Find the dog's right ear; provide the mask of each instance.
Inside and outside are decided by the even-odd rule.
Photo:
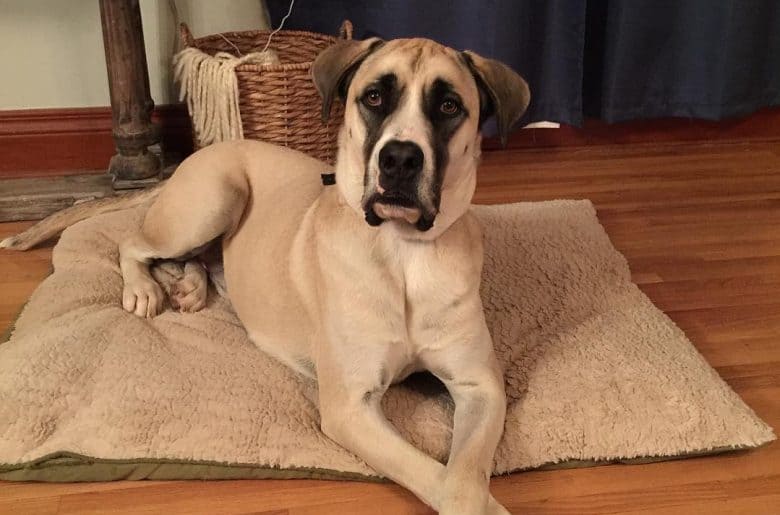
[[[341,95],[342,100],[345,96],[351,79],[359,65],[366,57],[384,43],[380,38],[371,38],[362,41],[350,40],[341,40],[321,52],[314,61],[311,70],[313,81],[322,99],[322,120],[327,122],[335,94]]]

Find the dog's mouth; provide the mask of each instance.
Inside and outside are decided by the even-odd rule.
[[[402,220],[409,224],[413,225],[420,231],[426,231],[432,227],[436,214],[431,215],[426,213],[415,197],[403,191],[397,190],[386,190],[373,194],[364,205],[365,219],[369,225],[376,226],[387,220]]]
[[[417,208],[417,201],[413,196],[405,192],[398,190],[394,191],[389,191],[377,192],[375,200],[378,203],[389,206],[396,206],[408,208]]]

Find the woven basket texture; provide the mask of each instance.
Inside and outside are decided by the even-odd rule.
[[[336,42],[338,37],[303,31],[282,30],[274,34],[270,47],[279,55],[280,65],[240,64],[235,70],[238,82],[239,96],[239,109],[243,128],[244,138],[260,140],[296,149],[331,164],[335,162],[338,132],[343,116],[343,104],[335,101],[328,122],[323,122],[321,118],[321,100],[310,76],[311,66],[316,56],[323,50]],[[227,52],[240,57],[250,52],[262,50],[266,45],[270,31],[227,32],[194,39],[186,25],[182,23],[180,36],[185,46],[194,47],[210,55],[220,52]],[[351,39],[353,30],[349,22],[345,21],[340,32],[340,37]],[[196,148],[202,146],[195,140]]]

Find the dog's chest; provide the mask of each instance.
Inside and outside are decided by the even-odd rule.
[[[312,217],[312,230],[298,240],[311,243],[296,250],[300,265],[292,275],[299,277],[298,285],[312,313],[316,312],[322,338],[313,338],[312,345],[325,353],[339,355],[338,363],[355,363],[354,370],[363,370],[360,360],[367,356],[381,356],[384,370],[395,380],[424,367],[426,351],[440,349],[459,334],[466,334],[476,315],[481,316],[479,296],[479,279],[481,267],[481,238],[466,220],[459,220],[433,241],[409,240],[388,221],[377,228],[369,227],[349,209],[332,202],[321,204]]]
[[[465,320],[461,320],[461,307],[471,302],[478,293],[478,271],[459,248],[449,248],[448,241],[426,242],[412,242],[395,240],[387,250],[385,266],[395,271],[392,276],[399,284],[396,291],[402,292],[403,309],[397,311],[405,328],[404,349],[411,358],[437,345],[448,333],[457,332]]]

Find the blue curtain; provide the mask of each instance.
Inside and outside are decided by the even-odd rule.
[[[420,36],[434,39],[454,48],[469,49],[507,63],[525,77],[531,87],[532,101],[524,122],[548,120],[580,126],[584,115],[599,117],[609,122],[671,116],[716,119],[747,114],[765,106],[780,105],[780,0],[391,0],[371,1],[325,0],[298,0],[285,27],[335,34],[343,19],[351,19],[358,39],[377,35],[385,39]],[[266,0],[275,26],[288,10],[289,0]]]
[[[667,117],[671,116],[714,120],[749,114],[764,106],[780,105],[780,0],[626,0],[595,3],[601,8],[607,4],[601,68],[588,69],[585,77],[600,81],[601,99],[594,114],[610,122],[644,118]]]

